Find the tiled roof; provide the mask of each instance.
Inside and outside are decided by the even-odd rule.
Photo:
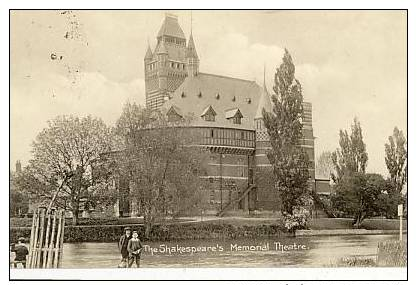
[[[189,39],[188,46],[188,52],[187,57],[196,58],[198,59],[198,57],[195,46],[192,34],[191,34]]]
[[[155,54],[168,54],[168,51],[167,51],[165,43],[162,40],[157,46],[155,50]]]
[[[166,15],[166,16],[162,25],[158,33],[157,37],[160,37],[164,35],[180,38],[185,39],[185,37],[184,33],[179,24],[178,21],[177,17],[173,15]]]
[[[255,119],[259,119],[263,117],[262,111],[264,110],[267,112],[272,112],[272,106],[271,97],[268,92],[265,85],[264,86],[262,89],[260,100],[258,105],[255,117]]]
[[[200,73],[196,76],[192,77],[187,77],[184,81],[172,95],[170,100],[165,103],[163,107],[166,111],[173,105],[180,109],[183,115],[190,115],[194,118],[193,125],[204,126],[229,126],[235,128],[254,128],[254,119],[262,89],[256,82],[252,81],[223,76],[204,73]],[[239,109],[243,116],[241,125],[237,125],[227,120],[225,112],[232,109]],[[210,122],[204,121],[200,116],[207,106],[211,106],[217,114],[214,122]],[[184,92],[185,96],[180,96]],[[198,95],[201,91],[201,96]]]
[[[149,45],[148,44],[147,50],[145,55],[145,59],[152,59],[153,55]]]
[[[161,52],[160,49],[163,49],[163,52],[167,52],[168,54],[168,58],[175,61],[184,62],[186,61],[186,56],[188,51],[186,47],[182,47],[177,45],[175,45],[168,43],[164,43],[160,42],[155,48],[154,55],[155,55]]]

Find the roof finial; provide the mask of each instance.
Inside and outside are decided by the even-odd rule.
[[[264,87],[266,87],[265,78],[266,77],[265,74],[266,73],[265,70],[266,69],[265,66],[265,61],[264,63],[264,70],[263,79],[263,83]]]

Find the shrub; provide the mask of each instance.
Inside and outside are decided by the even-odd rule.
[[[307,224],[309,220],[310,215],[306,209],[300,208],[302,209],[295,210],[293,214],[292,215],[288,214],[284,214],[284,225],[286,229],[290,232],[295,232],[295,230],[305,229],[307,228]]]

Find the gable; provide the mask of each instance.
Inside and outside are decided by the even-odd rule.
[[[237,117],[238,118],[243,118],[243,116],[239,109],[240,108],[233,108],[235,109],[227,110],[225,113],[226,120],[227,119],[229,119]]]

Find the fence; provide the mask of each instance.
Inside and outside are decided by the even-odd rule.
[[[38,208],[33,217],[30,239],[29,255],[27,263],[27,268],[58,268],[61,266],[63,251],[63,244],[65,221],[64,211],[62,210],[57,211],[53,209]]]

